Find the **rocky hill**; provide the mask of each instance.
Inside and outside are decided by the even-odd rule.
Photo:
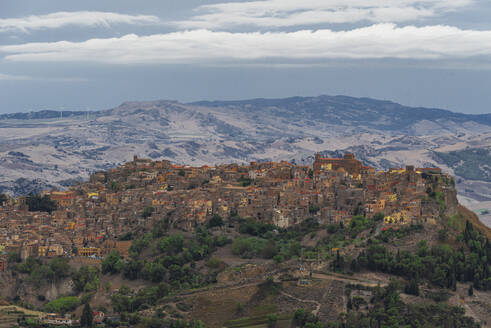
[[[116,166],[130,159],[133,154],[140,156],[198,165],[231,162],[243,163],[253,160],[288,160],[298,163],[311,163],[313,159],[311,154],[317,152],[332,154],[352,152],[367,164],[380,168],[396,167],[408,163],[418,167],[438,166],[457,177],[457,188],[461,199],[471,203],[491,200],[491,186],[486,155],[473,156],[472,161],[459,161],[454,157],[467,158],[464,152],[469,148],[479,153],[491,146],[491,114],[479,115],[467,115],[439,109],[411,108],[387,101],[341,96],[322,96],[318,97],[201,102],[186,104],[173,101],[127,102],[117,108],[89,113],[48,111],[0,115],[0,191],[22,194],[51,187],[62,188],[86,177],[92,172]]]
[[[153,327],[190,328],[217,327],[299,327],[404,327],[408,326],[473,328],[486,327],[491,320],[491,260],[490,229],[480,223],[475,215],[457,203],[454,178],[437,169],[409,167],[382,172],[363,165],[349,153],[342,158],[315,157],[313,166],[293,165],[287,162],[275,162],[193,167],[135,157],[120,167],[91,175],[90,180],[72,187],[66,192],[51,192],[42,197],[33,195],[15,200],[7,197],[0,205],[0,242],[7,254],[0,255],[0,301],[40,311],[41,322],[49,320],[48,312],[79,319],[89,303],[99,321],[103,312],[105,326],[149,328]],[[22,327],[36,327],[36,319],[15,310],[0,325],[17,321]]]

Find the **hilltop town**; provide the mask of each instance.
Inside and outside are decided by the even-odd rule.
[[[441,288],[450,288],[448,295],[454,306],[464,299],[471,281],[479,298],[462,313],[460,308],[446,307],[434,311],[452,313],[454,322],[466,322],[462,327],[477,327],[473,320],[483,323],[490,319],[488,308],[491,285],[489,274],[489,231],[457,202],[454,179],[439,168],[418,168],[411,166],[380,171],[365,165],[347,152],[342,158],[325,158],[316,153],[313,166],[302,166],[283,161],[194,167],[136,157],[120,167],[92,174],[89,181],[75,185],[64,191],[55,190],[16,198],[0,197],[0,286],[0,298],[16,305],[53,313],[38,314],[45,325],[78,325],[84,303],[93,305],[96,322],[114,327],[124,326],[152,327],[155,320],[187,321],[186,327],[202,327],[193,320],[201,320],[210,327],[249,327],[252,315],[262,325],[276,315],[288,326],[293,313],[305,309],[305,321],[295,326],[302,327],[312,320],[359,327],[358,321],[376,312],[384,301],[380,288],[391,294],[401,288],[392,284],[391,275],[399,276],[407,285],[403,291],[423,301],[440,299]],[[435,323],[424,316],[425,307],[415,309],[403,301],[397,305],[412,311],[419,322]],[[366,311],[355,312],[352,302],[366,304]],[[26,327],[25,317],[16,316]],[[343,316],[348,311],[352,319]]]
[[[25,197],[7,200],[0,209],[0,245],[5,252],[19,252],[23,259],[30,257],[77,256],[89,256],[102,257],[115,248],[127,256],[130,243],[118,238],[138,228],[150,229],[155,221],[165,217],[174,228],[188,231],[210,220],[213,216],[250,218],[282,228],[286,228],[300,223],[308,218],[313,218],[321,224],[337,223],[342,222],[348,224],[353,215],[363,215],[371,219],[376,213],[383,213],[386,225],[403,225],[422,222],[433,223],[440,217],[440,210],[428,195],[433,192],[434,198],[446,204],[445,213],[455,215],[457,203],[453,179],[438,168],[395,168],[388,171],[379,171],[364,165],[349,153],[342,158],[322,158],[317,154],[313,166],[298,166],[285,162],[251,163],[247,165],[232,164],[228,165],[193,167],[172,164],[168,161],[154,161],[135,157],[133,161],[118,168],[93,174],[88,182],[72,187],[67,191],[52,191],[44,193],[58,205],[53,212],[30,212]],[[443,188],[435,194],[435,181],[445,180]]]

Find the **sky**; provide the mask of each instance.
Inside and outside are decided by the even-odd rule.
[[[201,100],[223,100],[298,96],[343,95],[390,100],[411,106],[436,107],[472,114],[491,113],[491,0],[260,0],[254,1],[178,0],[0,0],[0,113],[24,112],[47,109],[64,110],[94,110],[112,108],[125,101],[165,99],[187,102]]]

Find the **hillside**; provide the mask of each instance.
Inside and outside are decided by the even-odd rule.
[[[456,176],[458,195],[469,204],[491,200],[491,184],[485,161],[488,157],[479,155],[491,146],[490,115],[466,115],[438,109],[410,108],[392,102],[342,96],[322,96],[318,97],[204,102],[185,104],[173,101],[127,102],[117,108],[89,113],[48,111],[0,115],[0,191],[21,195],[53,187],[62,188],[87,178],[91,172],[115,167],[131,159],[132,154],[153,159],[167,159],[175,162],[196,165],[236,162],[245,163],[250,161],[287,160],[300,164],[312,164],[312,153],[319,152],[332,156],[348,152],[353,153],[366,164],[383,169],[411,164],[417,167],[432,166],[442,167],[445,171]],[[476,155],[471,158],[465,155],[466,148],[472,148]],[[469,158],[461,162],[458,158]]]
[[[0,241],[9,257],[0,259],[7,267],[0,275],[0,296],[11,303],[34,309],[80,318],[86,300],[97,313],[104,312],[106,326],[117,327],[325,327],[358,327],[419,325],[426,326],[485,327],[490,320],[491,291],[489,230],[474,214],[458,204],[454,178],[436,168],[407,167],[383,171],[364,165],[349,153],[341,158],[327,158],[317,155],[313,165],[303,166],[285,162],[273,162],[192,167],[136,157],[122,166],[93,174],[87,182],[76,185],[64,192],[54,191],[45,194],[4,200],[0,209]],[[22,326],[33,327],[27,321]]]

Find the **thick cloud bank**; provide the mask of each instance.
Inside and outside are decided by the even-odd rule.
[[[372,26],[345,31],[319,30],[305,30],[294,32],[243,33],[217,32],[206,30],[197,30],[142,36],[131,34],[119,38],[93,39],[82,42],[74,42],[64,41],[48,43],[29,43],[18,45],[0,46],[0,50],[8,61],[42,61],[89,62],[119,64],[189,63],[213,63],[255,61],[274,58],[276,63],[307,60],[311,62],[320,62],[332,59],[377,59],[384,58],[407,59],[462,59],[474,57],[489,57],[491,53],[491,31],[463,30],[455,27],[443,26],[417,27],[413,26],[399,27],[393,24],[377,24]]]

